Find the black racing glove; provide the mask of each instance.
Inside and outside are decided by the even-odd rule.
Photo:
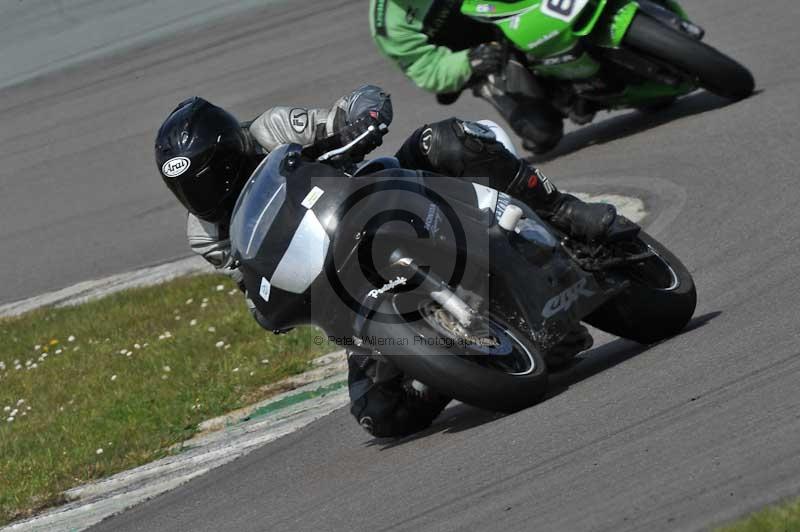
[[[359,161],[376,148],[382,145],[383,137],[388,131],[388,127],[375,117],[368,114],[349,124],[341,127],[338,131],[341,140],[342,146],[347,146],[354,143],[352,148],[347,151],[347,158],[353,161]]]
[[[303,152],[308,155],[325,156],[328,160],[357,162],[362,160],[364,156],[382,144],[382,138],[388,131],[388,127],[394,117],[390,96],[379,87],[367,85],[358,89],[338,102],[334,108],[333,123],[334,134],[318,141]],[[344,150],[340,155],[326,156],[337,150]]]
[[[367,154],[382,144],[383,137],[387,132],[393,118],[393,110],[390,95],[377,86],[371,85],[365,85],[356,90],[339,105],[334,118],[334,131],[340,135],[343,146],[356,143],[348,152],[348,159],[356,161],[361,160]]]
[[[506,61],[505,52],[502,46],[495,42],[478,45],[467,53],[474,78],[484,77],[491,74],[497,74],[502,70]]]

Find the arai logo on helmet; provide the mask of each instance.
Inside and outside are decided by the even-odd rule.
[[[188,170],[191,164],[190,158],[182,157],[175,157],[165,162],[162,168],[163,175],[169,178],[174,178],[180,176]]]

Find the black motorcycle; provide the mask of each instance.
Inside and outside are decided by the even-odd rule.
[[[356,171],[347,172],[327,161],[306,161],[299,145],[285,145],[272,152],[256,170],[238,198],[230,230],[232,249],[261,325],[278,333],[302,324],[318,325],[337,344],[393,363],[405,373],[449,397],[483,408],[510,412],[536,403],[546,391],[548,376],[547,353],[582,321],[621,337],[648,344],[673,336],[684,328],[694,313],[697,292],[687,268],[665,247],[620,215],[604,243],[590,245],[568,238],[514,198],[476,182],[431,175],[400,167],[396,159],[382,158],[363,163]]]

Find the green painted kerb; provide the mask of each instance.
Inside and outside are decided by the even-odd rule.
[[[243,421],[267,415],[290,406],[318,397],[324,396],[332,392],[339,390],[347,385],[347,381],[340,381],[316,389],[291,395],[263,406],[259,408],[240,421]]]

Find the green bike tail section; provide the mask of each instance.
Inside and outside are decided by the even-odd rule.
[[[586,54],[571,57],[565,54],[575,46],[580,38],[590,33],[602,14],[608,0],[528,0],[506,3],[495,3],[477,0],[467,0],[462,3],[461,13],[484,22],[496,24],[510,41],[520,50],[539,60],[561,55],[558,62],[537,65],[537,74],[565,79],[589,78],[597,72],[599,65]],[[568,6],[565,10],[561,5]]]
[[[619,47],[638,10],[638,3],[634,0],[523,0],[516,2],[495,2],[484,0],[464,0],[460,12],[479,21],[497,25],[512,44],[534,61],[533,71],[539,76],[568,80],[577,80],[590,78],[598,72],[601,65],[577,46],[579,40],[584,39],[597,46],[613,48]],[[676,88],[650,82],[628,88],[625,93],[607,102],[611,107],[637,105],[661,98],[683,94],[692,90],[689,86]],[[667,7],[685,18],[685,14],[676,1],[666,0]]]

